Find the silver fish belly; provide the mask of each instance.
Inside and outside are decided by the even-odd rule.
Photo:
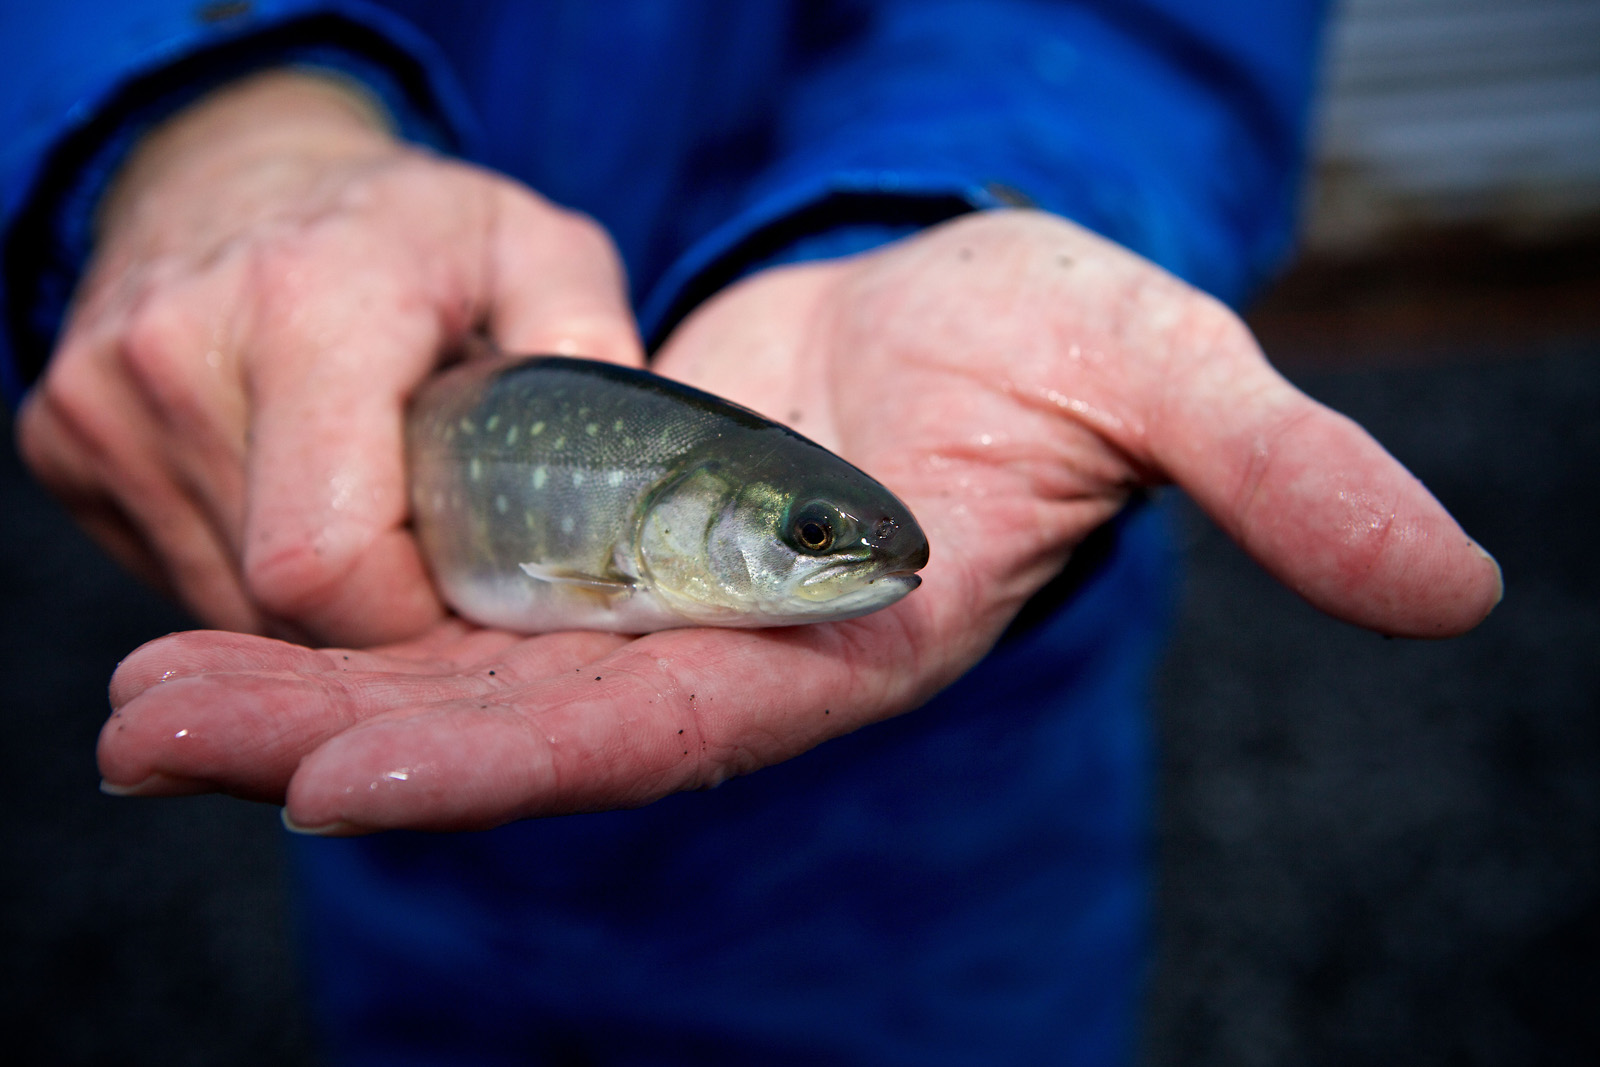
[[[885,607],[915,588],[928,555],[927,540],[906,506],[870,477],[817,444],[746,409],[658,376],[605,363],[559,356],[515,360],[473,359],[427,383],[413,399],[406,428],[413,524],[423,553],[445,600],[461,615],[480,624],[527,633],[584,628],[635,634],[686,625],[772,626],[855,617]]]

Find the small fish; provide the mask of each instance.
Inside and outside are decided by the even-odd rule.
[[[864,473],[796,432],[739,406],[651,373],[564,356],[514,360],[471,359],[428,382],[413,400],[406,425],[413,521],[423,552],[445,600],[461,615],[484,625],[528,633],[575,629],[638,633],[685,626],[764,627],[852,618],[884,608],[916,588],[929,551],[925,536],[905,504]]]

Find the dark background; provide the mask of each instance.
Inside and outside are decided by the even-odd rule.
[[[1422,478],[1504,566],[1507,599],[1476,633],[1450,642],[1389,641],[1324,618],[1273,583],[1185,503],[1178,510],[1190,566],[1175,642],[1158,680],[1162,775],[1158,803],[1158,943],[1143,1045],[1145,1064],[1590,1064],[1600,1056],[1600,562],[1593,547],[1600,528],[1600,333],[1564,294],[1594,283],[1594,267],[1515,285],[1493,267],[1466,274],[1453,267],[1301,271],[1254,318],[1261,335],[1300,386],[1361,421]],[[182,616],[117,573],[21,473],[12,450],[0,450],[3,741],[0,745],[0,906],[5,950],[0,1032],[27,1064],[296,1064],[309,1060],[276,809],[219,798],[145,802],[100,796],[92,754],[110,670],[138,642],[186,624]]]
[[[1447,643],[1389,641],[1321,617],[1272,582],[1210,525],[1188,510],[1189,570],[1182,623],[1160,682],[1161,740],[1159,944],[1146,1064],[1600,1064],[1600,566],[1594,547],[1600,528],[1600,346],[1590,343],[1478,354],[1443,366],[1295,374],[1313,395],[1355,416],[1411,467],[1502,564],[1507,598],[1475,633]]]
[[[17,1063],[134,1065],[295,1064],[307,1060],[308,1030],[299,1000],[286,915],[286,884],[277,811],[217,796],[162,802],[118,801],[99,793],[93,745],[108,708],[106,684],[118,659],[144,640],[191,625],[183,615],[118,571],[22,473],[11,441],[11,423],[0,415],[7,443],[0,451],[0,806],[0,1036]]]

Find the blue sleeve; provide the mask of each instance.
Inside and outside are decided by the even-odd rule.
[[[833,5],[836,25],[780,94],[772,162],[743,193],[737,208],[678,260],[648,304],[644,318],[660,332],[750,263],[788,257],[795,242],[806,251],[840,245],[830,238],[808,239],[839,224],[869,244],[875,215],[883,234],[966,210],[1023,202],[1075,219],[1233,304],[1241,301],[1286,252],[1292,231],[1323,1],[1287,0],[1264,5],[1240,0],[1086,0],[1052,3],[981,0],[885,0],[875,4]]]
[[[106,182],[137,137],[162,118],[223,81],[269,66],[303,65],[340,73],[363,82],[394,117],[404,137],[452,150],[475,135],[470,112],[431,43],[378,5],[338,0],[224,0],[210,4],[170,0],[67,0],[61,3],[9,6],[0,35],[0,391],[13,403],[45,363],[90,248],[93,207]]]

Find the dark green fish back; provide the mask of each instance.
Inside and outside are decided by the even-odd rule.
[[[493,369],[468,365],[449,372],[432,389],[453,389],[458,402],[422,405],[428,413],[410,425],[413,464],[453,464],[455,472],[414,471],[415,506],[429,537],[452,544],[438,546],[452,559],[473,559],[499,572],[536,559],[584,573],[605,574],[615,537],[596,537],[597,533],[627,529],[636,517],[640,496],[713,443],[734,434],[796,436],[756,414],[693,389],[649,374],[591,361],[542,356]],[[451,379],[482,377],[473,385]]]

